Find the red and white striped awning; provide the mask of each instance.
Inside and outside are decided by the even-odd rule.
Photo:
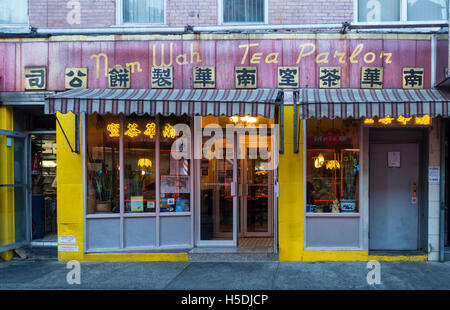
[[[395,117],[403,116],[407,117],[428,115],[432,117],[441,116],[449,116],[449,109],[450,93],[442,90],[434,89],[409,90],[399,89],[306,89],[299,90],[297,102],[299,104],[300,116],[301,119],[316,118],[354,118],[356,119],[364,117],[370,118],[375,117],[385,117],[388,115]]]
[[[199,89],[85,89],[75,89],[46,97],[45,114],[52,114],[59,112],[64,114],[69,112],[78,113],[120,114],[129,115],[134,113],[140,115],[146,114],[153,115],[160,114],[165,116],[172,114],[176,115],[203,116],[212,115],[217,116],[224,115],[228,116],[239,115],[263,116],[267,118],[275,118],[275,103],[279,94],[278,89],[231,90]]]

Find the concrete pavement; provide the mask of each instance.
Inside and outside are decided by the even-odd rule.
[[[93,262],[81,263],[81,284],[68,285],[66,278],[69,271],[66,267],[66,263],[52,260],[34,261],[13,260],[8,262],[0,262],[0,289],[120,289],[172,289],[243,290],[265,290],[290,289],[301,290],[316,289],[320,290],[335,289],[341,290],[356,289],[404,289],[408,290],[423,289],[450,289],[450,262],[443,263],[435,262],[381,262],[381,285],[367,285],[366,277],[370,269],[366,268],[367,262],[263,262],[259,261],[251,262]]]

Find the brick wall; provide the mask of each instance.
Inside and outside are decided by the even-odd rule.
[[[29,13],[30,25],[33,27],[85,27],[106,26],[110,26],[115,24],[116,15],[115,10],[115,0],[46,0],[29,0]],[[68,16],[73,7],[68,6],[68,2],[75,2],[77,1],[81,4],[81,24],[70,24],[68,21]]]
[[[116,0],[71,0],[73,2],[78,1],[81,5],[81,24],[69,24],[67,17],[71,9],[67,7],[69,0],[29,0],[29,11],[30,25],[34,27],[67,27],[71,26],[78,27],[110,26],[116,24]],[[317,23],[338,23],[352,20],[353,12],[353,0],[269,0],[269,24],[278,24]],[[217,0],[166,0],[166,21],[168,26],[183,26],[187,25],[200,26],[217,25],[218,20],[217,15]]]
[[[346,21],[352,21],[353,15],[353,0],[273,0],[269,0],[269,24],[290,24],[313,23],[340,23]]]

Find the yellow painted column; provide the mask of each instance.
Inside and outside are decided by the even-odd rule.
[[[58,260],[69,260],[76,259],[81,260],[83,256],[83,201],[82,168],[82,145],[80,145],[80,154],[74,153],[71,150],[68,143],[65,138],[63,133],[57,123],[56,128],[57,156],[57,223],[59,236],[76,236],[76,244],[73,245],[78,247],[78,252],[58,252]],[[72,113],[65,114],[57,113],[57,116],[73,148],[75,147],[75,115]],[[80,116],[80,143],[81,141],[81,134],[82,129]]]
[[[14,188],[0,188],[0,246],[14,243],[15,239],[14,232]],[[0,136],[0,184],[14,184],[14,144],[9,147],[6,146],[6,136]],[[0,129],[7,130],[13,130],[13,109],[8,107],[0,106]],[[12,250],[0,253],[0,259],[9,260],[14,256]]]
[[[284,106],[284,154],[279,154],[279,178],[280,194],[278,202],[279,248],[279,261],[298,261],[302,260],[303,248],[303,152],[303,120],[300,124],[299,152],[294,155],[293,148],[293,129],[294,125],[293,118],[293,106]]]

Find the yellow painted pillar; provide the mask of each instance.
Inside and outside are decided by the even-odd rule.
[[[62,131],[58,125],[56,125],[57,159],[57,223],[59,236],[76,236],[76,242],[75,246],[78,246],[78,252],[58,252],[58,259],[63,261],[75,259],[81,260],[83,256],[83,212],[82,148],[80,144],[80,154],[72,153]],[[71,113],[65,114],[57,113],[57,116],[73,148],[75,147],[75,115]],[[81,116],[80,119],[80,143],[81,141],[81,131],[83,130],[81,126]]]
[[[0,187],[0,246],[14,243],[15,239],[14,232],[14,188]],[[6,146],[6,136],[0,136],[0,184],[14,184],[14,144],[10,147]],[[13,130],[13,109],[8,107],[0,106],[0,129],[7,130]],[[12,259],[13,255],[12,251],[0,252],[0,258],[7,260]]]
[[[298,261],[302,260],[303,248],[303,152],[303,120],[300,124],[299,152],[294,155],[293,148],[293,128],[294,124],[293,119],[293,106],[284,106],[284,154],[280,154],[279,159],[279,178],[280,194],[278,202],[279,251],[279,261]]]

